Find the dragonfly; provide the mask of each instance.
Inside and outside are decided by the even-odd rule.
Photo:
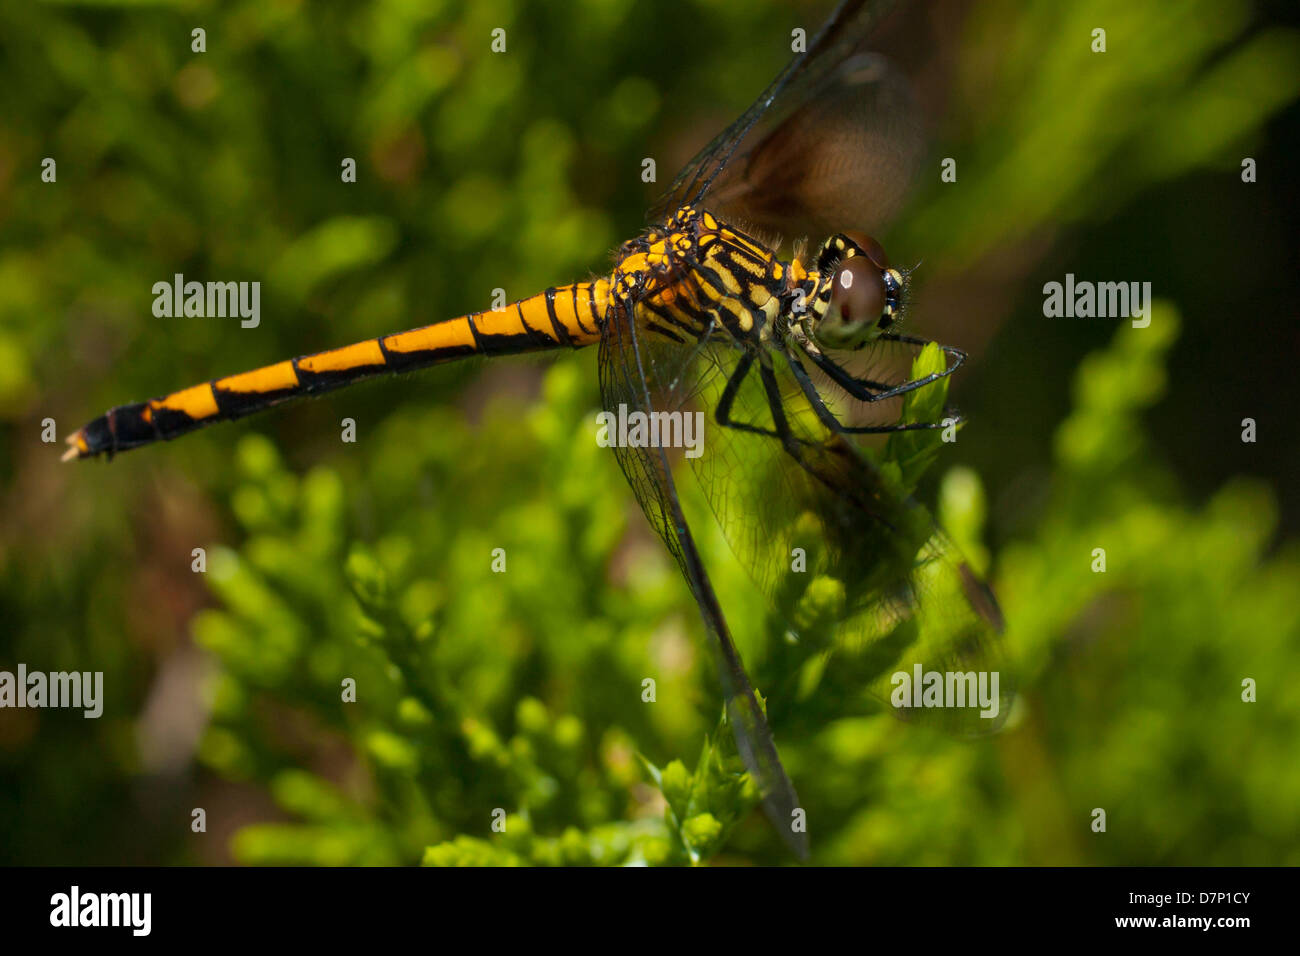
[[[502,309],[482,311],[201,383],[160,397],[110,409],[70,436],[65,460],[112,455],[371,378],[467,358],[597,346],[601,405],[609,413],[655,416],[705,408],[710,424],[692,470],[728,542],[765,599],[820,671],[814,690],[820,697],[886,701],[901,716],[961,734],[991,734],[1004,722],[1015,694],[999,649],[1003,618],[991,590],[894,474],[879,464],[862,436],[904,434],[953,425],[955,413],[936,421],[867,420],[949,377],[967,357],[955,346],[942,346],[939,367],[917,376],[877,374],[875,361],[887,348],[916,354],[928,341],[899,331],[911,282],[870,235],[896,213],[923,140],[908,84],[882,57],[860,51],[887,4],[845,0],[751,106],[686,165],[648,216],[649,226],[618,249],[608,275],[545,290]],[[614,454],[645,515],[677,563],[699,609],[720,678],[726,722],[770,820],[798,857],[807,858],[810,843],[796,790],[782,764],[763,705],[753,688],[683,508],[670,448],[664,442],[620,441]],[[827,236],[813,255],[780,256],[780,236]]]

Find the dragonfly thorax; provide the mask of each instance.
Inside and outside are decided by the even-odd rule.
[[[706,338],[721,335],[757,344],[770,334],[774,321],[780,316],[789,293],[787,267],[768,246],[705,211],[685,205],[663,227],[653,227],[621,248],[611,284],[617,294],[635,302],[643,319],[654,332],[681,340]]]

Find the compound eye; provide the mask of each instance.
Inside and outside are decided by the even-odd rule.
[[[874,323],[882,315],[886,302],[886,287],[880,270],[864,257],[856,256],[843,261],[835,276],[831,300],[832,309],[838,310],[842,321],[847,324]]]
[[[886,305],[886,289],[882,273],[865,256],[853,256],[842,262],[833,279],[830,307],[818,331],[818,338],[826,347],[840,349],[853,349],[862,346],[872,336],[877,320],[881,317]]]
[[[848,239],[857,245],[867,257],[882,271],[889,268],[888,258],[881,244],[873,238],[863,233],[855,231],[851,231],[842,234]]]
[[[904,282],[903,277],[896,269],[887,269],[881,274],[886,290],[887,300],[896,301],[902,290]],[[878,330],[887,331],[894,323],[896,316],[895,310],[891,304],[887,304],[884,308],[877,324]]]

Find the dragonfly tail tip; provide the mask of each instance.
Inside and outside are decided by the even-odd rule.
[[[88,451],[88,447],[85,442],[80,429],[77,432],[67,438],[66,442],[69,446],[61,456],[61,461],[65,462],[87,456]]]

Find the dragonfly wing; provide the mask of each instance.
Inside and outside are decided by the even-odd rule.
[[[909,105],[888,94],[897,91],[897,74],[861,69],[862,64],[845,63],[858,51],[878,21],[893,5],[893,0],[843,0],[809,43],[806,52],[798,53],[750,107],[690,161],[651,210],[650,220],[662,223],[680,206],[703,204],[719,215],[752,213],[752,222],[767,227],[784,224],[751,200],[761,191],[769,203],[790,191],[796,204],[828,211],[818,195],[807,191],[817,170],[840,181],[869,185],[871,193],[880,189],[867,174],[845,178],[844,171],[835,169],[836,164],[862,164],[869,168],[878,161],[859,150],[900,151],[902,142],[891,144],[870,133],[879,124],[870,108],[874,104],[888,108],[886,115],[897,118],[899,108]],[[779,167],[778,156],[792,157],[792,151],[799,151],[799,176],[787,187],[770,174]],[[819,101],[834,101],[845,119],[819,125],[811,120],[827,118],[827,111],[815,109]],[[838,209],[845,203],[846,195],[829,194]],[[824,159],[809,154],[819,153],[822,139],[829,143]],[[761,156],[770,147],[773,165],[765,165]],[[748,181],[749,189],[737,189],[737,180]],[[863,133],[845,129],[862,124]],[[861,226],[870,227],[870,218]]]
[[[646,516],[676,560],[702,612],[722,682],[728,716],[739,751],[761,793],[765,812],[794,852],[803,860],[809,853],[807,832],[792,830],[791,821],[800,804],[794,788],[782,766],[765,717],[754,692],[686,522],[664,447],[626,447],[616,442],[617,459]],[[639,330],[623,303],[614,303],[602,335],[599,364],[602,402],[606,411],[649,414],[662,410],[656,400],[685,382],[676,375],[692,347]]]
[[[820,708],[824,718],[877,709],[880,701],[901,717],[963,735],[979,735],[999,730],[1009,711],[1015,690],[1000,647],[1001,616],[991,592],[929,516],[859,445],[823,427],[778,353],[769,368],[781,395],[780,409],[797,444],[794,455],[775,437],[720,425],[709,415],[701,457],[693,459],[694,471],[734,553],[790,629],[784,660],[770,668],[778,681],[769,694],[775,708],[784,699],[802,697],[806,714]],[[742,358],[738,349],[717,345],[696,352],[694,374],[679,375],[679,399],[712,410]],[[754,370],[735,391],[730,421],[773,431],[777,426],[765,388]],[[923,695],[936,678],[944,681],[939,697]]]
[[[731,163],[715,180],[702,202],[711,211],[763,233],[791,238],[808,237],[818,238],[851,228],[879,235],[900,210],[926,142],[920,116],[909,82],[880,55],[860,53],[843,62],[823,88],[763,138],[751,151]]]

